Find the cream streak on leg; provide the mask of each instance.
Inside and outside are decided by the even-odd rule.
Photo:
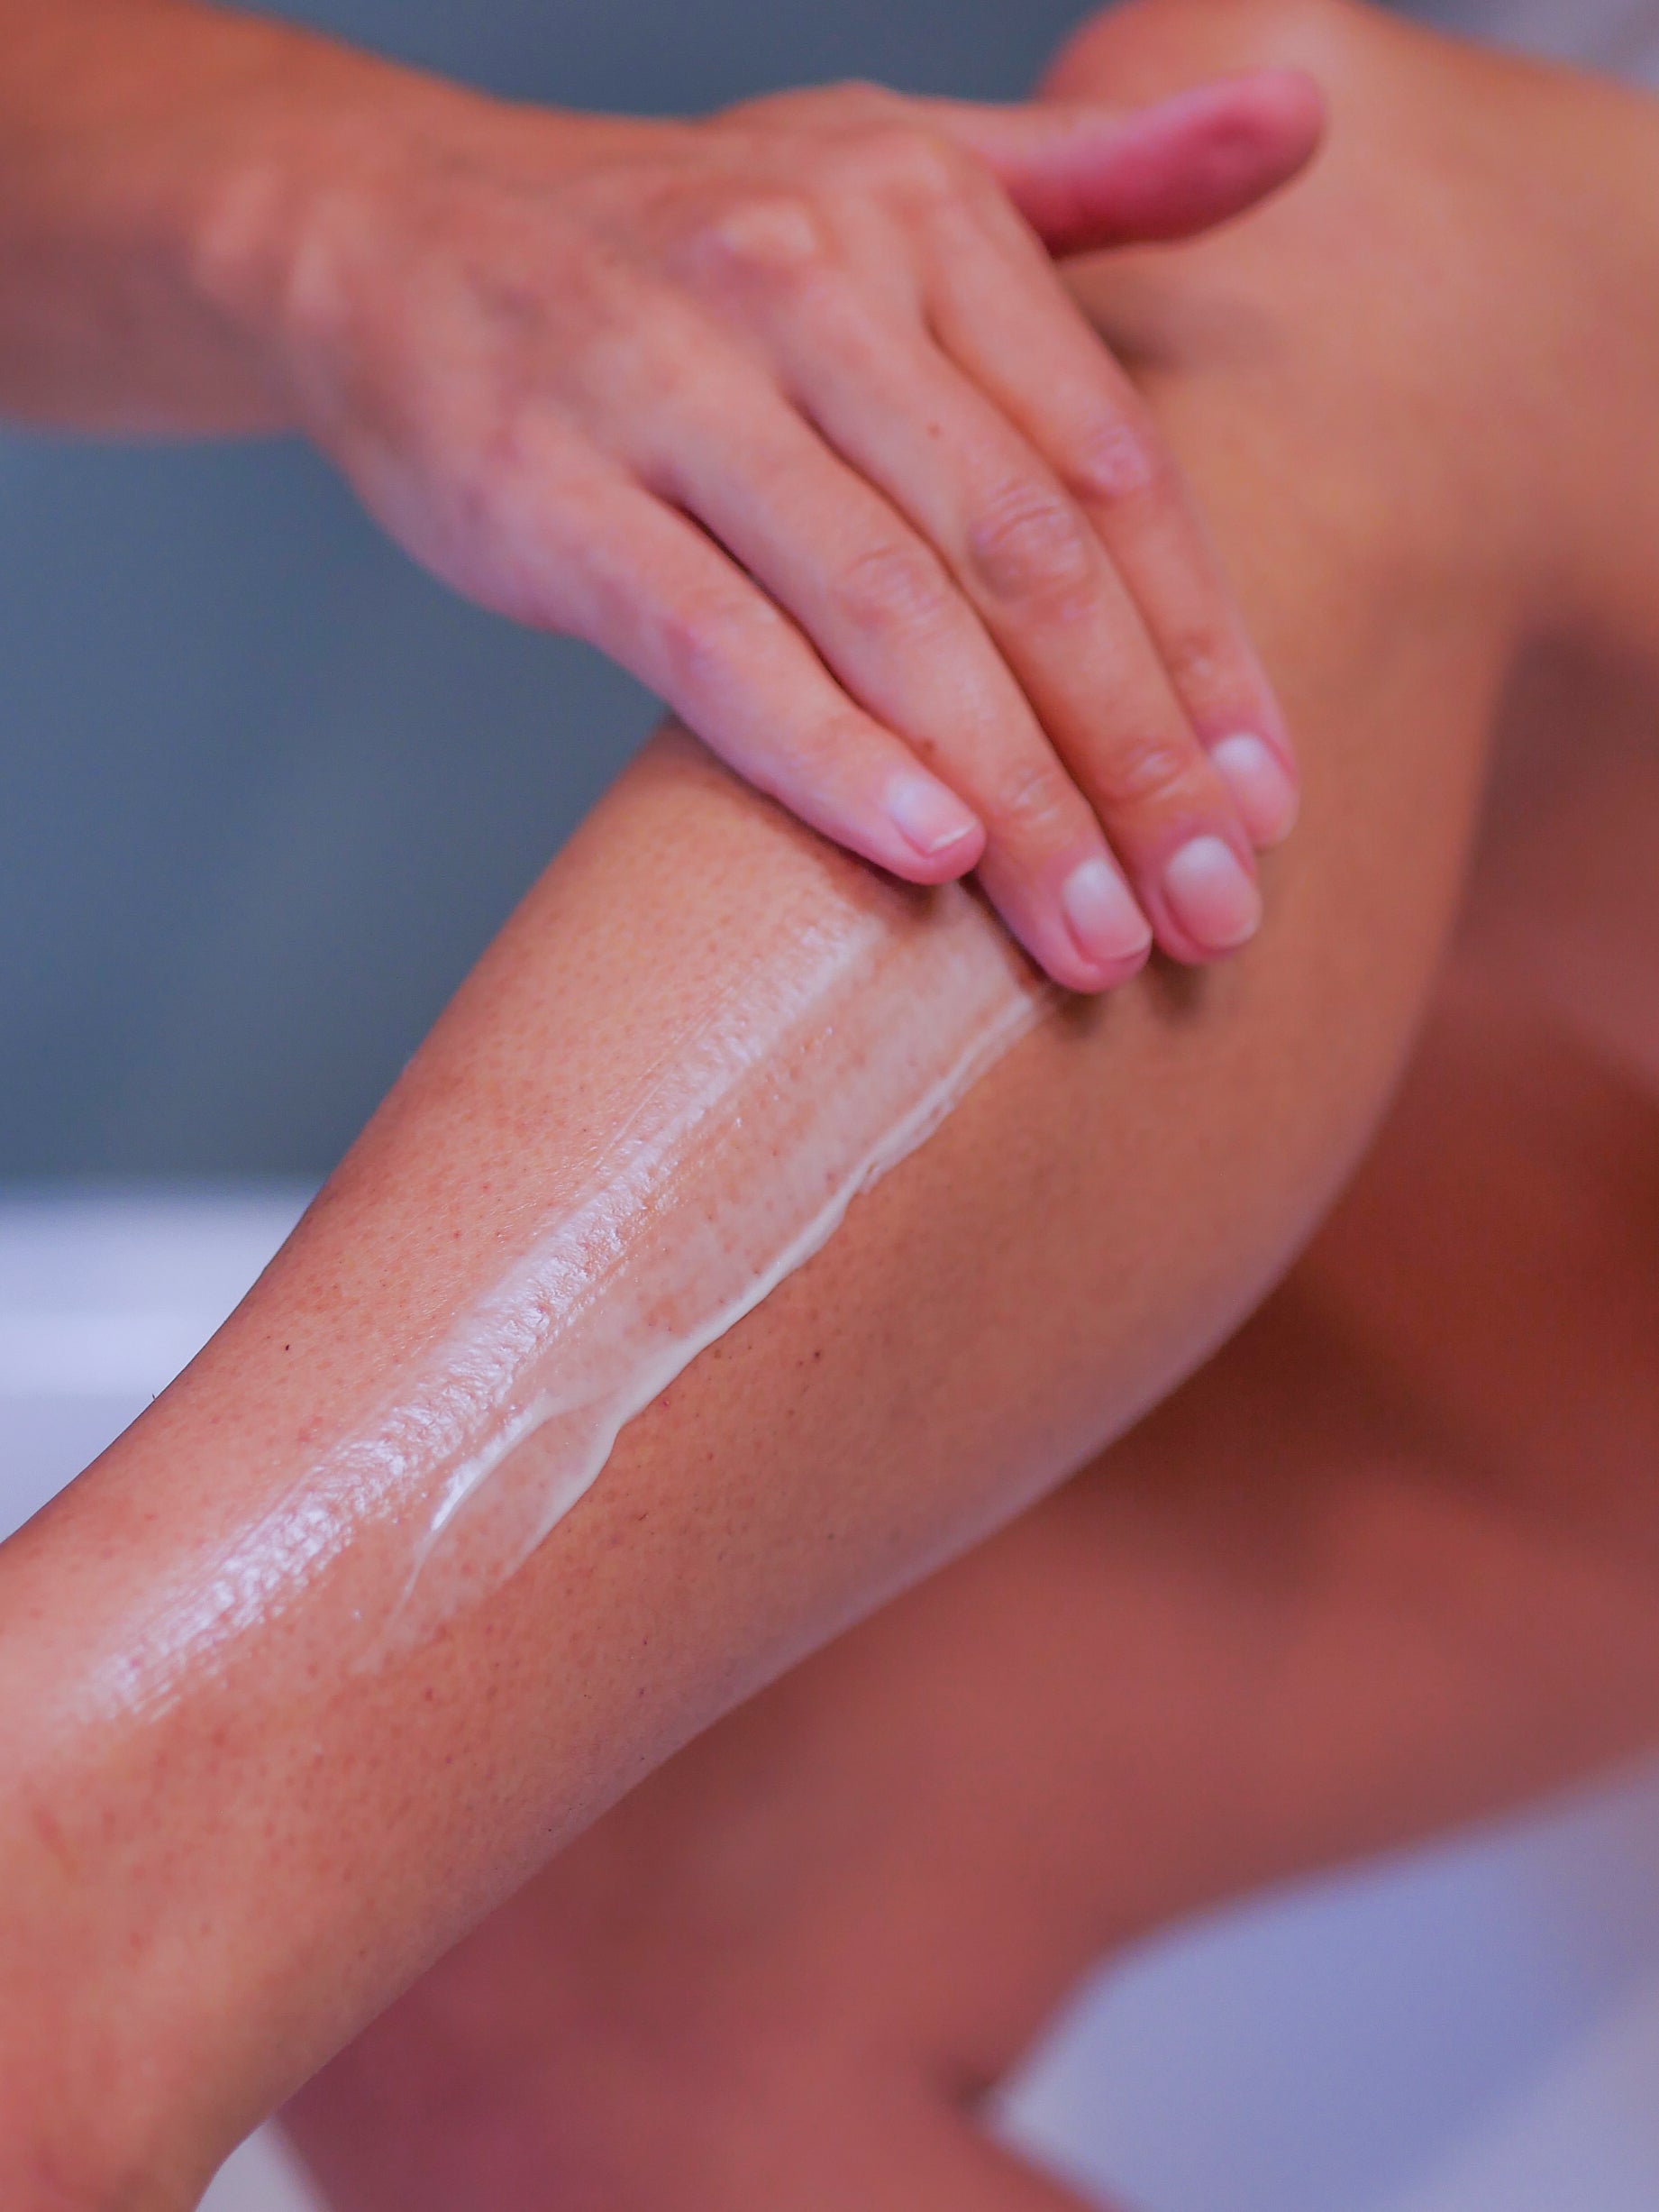
[[[188,1586],[172,1589],[97,1674],[96,1699],[108,1710],[165,1710],[214,1650],[291,1610],[323,1577],[351,1577],[355,1635],[335,1662],[362,1666],[419,1641],[509,1577],[591,1487],[626,1422],[829,1239],[858,1193],[925,1140],[969,1087],[1054,1001],[976,897],[955,884],[925,893],[843,873],[805,882],[773,918],[768,937],[655,1065],[578,1190],[428,1350],[392,1381],[380,1405]]]

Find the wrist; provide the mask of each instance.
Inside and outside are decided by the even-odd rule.
[[[271,68],[215,116],[214,142],[199,166],[182,225],[187,283],[239,357],[269,429],[306,429],[306,367],[313,328],[327,319],[322,302],[341,271],[373,256],[375,234],[398,203],[415,145],[433,112],[482,97],[422,78],[386,62],[297,33]]]
[[[422,288],[420,260],[435,238],[454,235],[456,206],[504,193],[544,191],[584,167],[671,136],[674,125],[515,105],[357,52],[327,48],[314,75],[267,100],[205,197],[195,230],[194,281],[246,351],[280,426],[308,432],[326,446],[340,413],[361,399],[371,412],[387,379],[369,357],[389,345],[405,353],[443,338],[443,298]]]

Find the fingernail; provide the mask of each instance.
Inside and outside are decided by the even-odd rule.
[[[1281,759],[1262,739],[1246,732],[1225,737],[1210,750],[1210,759],[1231,793],[1245,828],[1253,843],[1262,848],[1279,844],[1290,834],[1297,817],[1299,798],[1295,784]]]
[[[1259,890],[1232,849],[1219,836],[1199,836],[1179,850],[1165,866],[1164,888],[1177,919],[1194,939],[1209,950],[1228,950],[1243,944],[1255,933],[1262,915]]]
[[[948,848],[976,836],[980,828],[977,817],[944,786],[924,775],[897,777],[889,787],[886,801],[889,817],[910,845],[924,858],[934,859]]]
[[[1152,945],[1153,932],[1126,882],[1108,860],[1097,856],[1079,864],[1066,879],[1060,892],[1061,907],[1080,952],[1091,962],[1114,965],[1144,957]]]

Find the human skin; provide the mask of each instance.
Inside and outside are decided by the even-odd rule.
[[[1645,402],[1646,339],[1632,317],[1597,344],[1600,408],[1536,439],[1567,364],[1543,351],[1526,287],[1493,288],[1489,230],[1445,226],[1444,169],[1471,157],[1461,94],[1436,105],[1382,31],[1369,77],[1394,67],[1431,168],[1385,206],[1365,193],[1368,107],[1322,181],[1161,277],[1155,261],[1083,279],[1204,494],[1308,749],[1309,834],[1280,856],[1272,925],[1243,961],[1195,980],[1159,972],[1038,1030],[985,1079],[934,1139],[859,1203],[836,1239],[631,1426],[592,1494],[512,1582],[429,1646],[365,1677],[335,1663],[353,1631],[328,1594],[221,1653],[163,1714],[115,1726],[85,1718],[86,1688],[166,1587],[294,1485],[544,1213],[689,994],[747,961],[779,893],[839,861],[680,744],[654,751],[557,863],[484,962],[286,1252],[215,1344],[106,1458],[0,1555],[0,1700],[11,1719],[1,1851],[5,2118],[18,2205],[183,2205],[234,2138],[641,1774],[798,1656],[1010,1515],[1122,1430],[1228,1330],[1287,1260],[1369,1132],[1419,1008],[1456,890],[1492,707],[1522,641],[1543,626],[1637,635],[1649,549],[1640,468],[1622,433]],[[1416,267],[1431,235],[1440,279],[1383,328],[1366,325],[1335,281],[1354,261],[1350,214],[1364,216],[1380,268]],[[1644,182],[1645,110],[1592,92],[1578,156],[1625,193]],[[1560,126],[1545,79],[1510,79],[1545,152]],[[1495,219],[1510,196],[1495,123],[1487,205]],[[1494,406],[1480,348],[1506,361],[1505,406]]]
[[[972,871],[1031,955],[1069,988],[1101,990],[1136,970],[1151,945],[1198,963],[1236,947],[1260,919],[1253,847],[1284,836],[1296,811],[1295,769],[1284,726],[1199,515],[1138,393],[1074,310],[1046,248],[1185,234],[1250,205],[1302,167],[1318,140],[1320,104],[1306,79],[1279,72],[1197,91],[1138,119],[1101,105],[993,109],[852,87],[778,96],[685,123],[585,115],[497,101],[289,27],[178,0],[0,1],[0,405],[37,421],[169,434],[297,430],[312,437],[401,544],[460,590],[518,620],[584,636],[627,665],[737,770],[822,831],[907,880],[935,883]]]
[[[1650,1476],[1659,1437],[1651,1347],[1659,1326],[1659,1031],[1587,1034],[1582,1000],[1535,959],[1537,928],[1554,927],[1635,996],[1646,985],[1658,910],[1639,827],[1659,800],[1648,690],[1639,756],[1575,715],[1569,820],[1535,807],[1493,843],[1472,926],[1381,1145],[1289,1284],[1198,1378],[1056,1496],[797,1670],[671,1761],[466,1941],[297,2097],[286,2124],[333,2212],[442,2212],[475,2199],[507,2212],[1056,2212],[1081,2202],[982,2133],[984,2104],[1085,1973],[1194,1912],[1244,1892],[1494,1813],[1651,1745],[1659,1731],[1659,1558]],[[1202,2078],[1190,2083],[1191,2125],[1207,2124]]]
[[[1649,831],[1659,813],[1658,661],[1651,624],[1628,657],[1594,646],[1532,654],[1517,673],[1481,855],[1456,946],[1407,1083],[1359,1177],[1286,1285],[1194,1381],[1051,1499],[801,1667],[679,1755],[488,1921],[300,2093],[286,2124],[334,2212],[443,2212],[462,2200],[574,2212],[1061,2212],[1081,2202],[984,2135],[980,2111],[1084,1971],[1182,1915],[1252,1888],[1488,1814],[1650,1745],[1659,1729],[1659,1540],[1649,1476],[1659,1449],[1659,1017],[1650,983],[1659,914]],[[1490,270],[1509,269],[1517,241],[1484,151],[1465,142],[1466,177],[1446,172],[1437,106],[1481,79],[1495,129],[1508,117],[1545,193],[1562,162],[1554,236],[1526,216],[1529,277],[1565,315],[1588,311],[1640,243],[1622,196],[1600,226],[1589,152],[1615,114],[1635,125],[1616,160],[1629,188],[1659,160],[1659,121],[1563,78],[1540,103],[1538,78],[1323,8],[1250,8],[1245,38],[1219,8],[1130,9],[1090,33],[1071,59],[1144,91],[1261,51],[1317,60],[1338,98],[1339,149],[1366,126],[1343,220],[1376,236],[1399,220],[1398,183],[1435,164],[1443,231],[1478,223]],[[1356,282],[1346,304],[1381,349],[1412,342],[1374,307],[1390,288]],[[1171,303],[1208,325],[1215,295],[1182,279]],[[1600,229],[1600,267],[1582,266],[1585,228]]]

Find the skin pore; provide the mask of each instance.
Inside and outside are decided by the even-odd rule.
[[[804,834],[678,743],[657,747],[559,860],[474,976],[287,1250],[210,1351],[95,1470],[0,1555],[0,1676],[13,1727],[4,1830],[5,2097],[23,2204],[182,2205],[238,2134],[646,1768],[806,1650],[1006,1517],[1119,1430],[1208,1349],[1279,1270],[1371,1128],[1421,1001],[1455,891],[1487,727],[1521,640],[1548,626],[1636,640],[1651,585],[1650,491],[1620,430],[1643,407],[1651,337],[1627,316],[1595,346],[1602,405],[1549,442],[1532,437],[1583,317],[1541,339],[1527,288],[1503,282],[1508,148],[1525,123],[1537,174],[1598,172],[1618,205],[1651,175],[1652,133],[1638,104],[1472,59],[1421,64],[1427,43],[1325,7],[1231,12],[1313,59],[1338,93],[1338,138],[1317,184],[1179,265],[1089,270],[1083,297],[1129,359],[1200,489],[1307,749],[1308,831],[1277,860],[1272,923],[1242,962],[1197,981],[1153,973],[1112,1001],[1044,1025],[989,1074],[937,1136],[856,1205],[839,1236],[625,1431],[601,1483],[515,1579],[424,1649],[365,1678],[336,1668],[328,1600],[249,1633],[160,1718],[132,1727],[81,1718],[84,1685],[160,1586],[258,1516],[525,1239],[672,1028],[674,1010],[764,937],[767,914],[825,859]],[[1339,286],[1358,222],[1383,268],[1437,270],[1369,325]],[[1174,5],[1139,12],[1147,75],[1185,60],[1178,31],[1210,12]],[[1636,243],[1610,270],[1563,250],[1550,287],[1632,288]],[[1509,106],[1472,143],[1465,96],[1489,69]],[[1463,227],[1448,236],[1445,187],[1458,167]],[[1492,406],[1487,361],[1507,363],[1506,406]]]

